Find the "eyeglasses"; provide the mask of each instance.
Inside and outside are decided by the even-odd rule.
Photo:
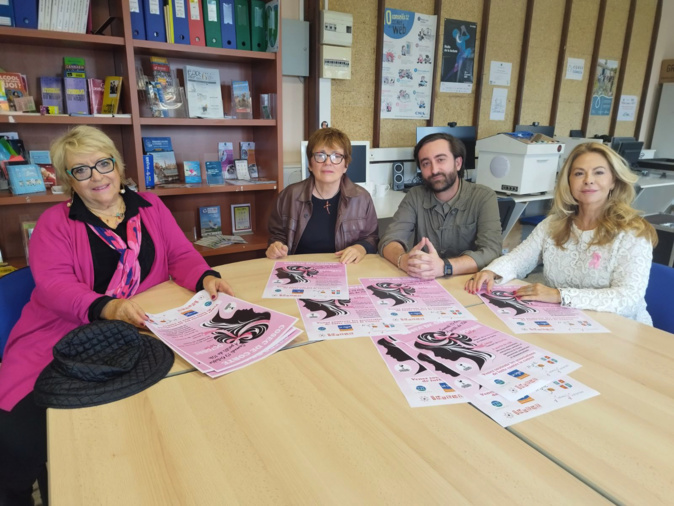
[[[333,153],[328,155],[324,152],[314,152],[313,155],[314,160],[319,163],[324,163],[329,158],[332,163],[337,164],[341,163],[344,158],[344,155],[339,153]]]
[[[101,174],[107,174],[114,170],[115,160],[114,158],[105,158],[96,162],[94,166],[81,165],[65,171],[75,179],[79,181],[84,181],[90,179],[93,173],[93,169],[95,169]]]

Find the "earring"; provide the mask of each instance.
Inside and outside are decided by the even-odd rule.
[[[72,207],[73,203],[74,196],[74,192],[71,188],[70,194],[71,193],[70,201],[68,201],[66,205],[68,208]]]
[[[121,194],[125,194],[126,191],[123,185],[122,185],[119,192]]]

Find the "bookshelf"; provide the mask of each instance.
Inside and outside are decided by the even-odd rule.
[[[196,246],[198,251],[213,265],[263,255],[267,242],[267,220],[274,197],[282,186],[281,53],[268,53],[173,44],[132,39],[129,0],[91,0],[94,29],[111,17],[116,19],[103,35],[80,34],[0,26],[0,68],[27,74],[29,90],[39,104],[39,77],[45,75],[62,75],[63,56],[76,56],[85,58],[88,77],[124,76],[120,111],[125,115],[112,117],[41,116],[37,114],[0,114],[0,131],[17,131],[28,150],[47,150],[52,140],[72,126],[86,124],[98,126],[114,140],[126,163],[126,175],[136,182],[140,190],[156,193],[171,210],[189,239],[194,240],[199,227],[198,207],[219,204],[222,214],[223,234],[231,234],[230,204],[251,203],[254,234],[245,236],[247,243],[212,249]],[[136,66],[144,66],[151,56],[162,56],[168,58],[172,68],[182,68],[186,65],[218,68],[223,85],[237,80],[249,80],[253,102],[254,119],[153,118],[140,116],[141,106],[136,89]],[[218,142],[227,141],[234,143],[236,156],[240,141],[255,141],[259,175],[278,183],[237,186],[192,185],[188,188],[145,188],[142,170],[142,136],[171,137],[176,158],[182,171],[182,160],[200,160],[205,182],[204,161],[218,160]],[[0,249],[5,260],[18,267],[25,265],[20,222],[34,221],[49,207],[68,197],[46,193],[15,196],[8,191],[0,191]],[[276,119],[258,119],[259,95],[274,92],[277,96]],[[228,112],[229,88],[223,86],[223,99]]]

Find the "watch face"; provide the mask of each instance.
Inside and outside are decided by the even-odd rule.
[[[444,271],[444,275],[447,276],[452,275],[453,270],[452,267],[451,263],[447,260],[445,260]]]

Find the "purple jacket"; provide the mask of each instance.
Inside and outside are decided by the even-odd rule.
[[[0,368],[0,409],[9,411],[32,390],[39,373],[52,359],[52,347],[73,328],[89,323],[88,310],[91,303],[102,295],[93,291],[94,275],[90,245],[85,224],[68,218],[69,209],[65,202],[48,209],[40,217],[30,241],[30,266],[36,285],[29,302],[23,309],[20,319],[10,333]],[[168,209],[155,194],[139,194],[153,206],[140,207],[140,216],[155,245],[156,254],[153,266],[138,288],[139,293],[171,278],[187,289],[194,290],[200,278],[209,267],[203,258],[186,238]]]

